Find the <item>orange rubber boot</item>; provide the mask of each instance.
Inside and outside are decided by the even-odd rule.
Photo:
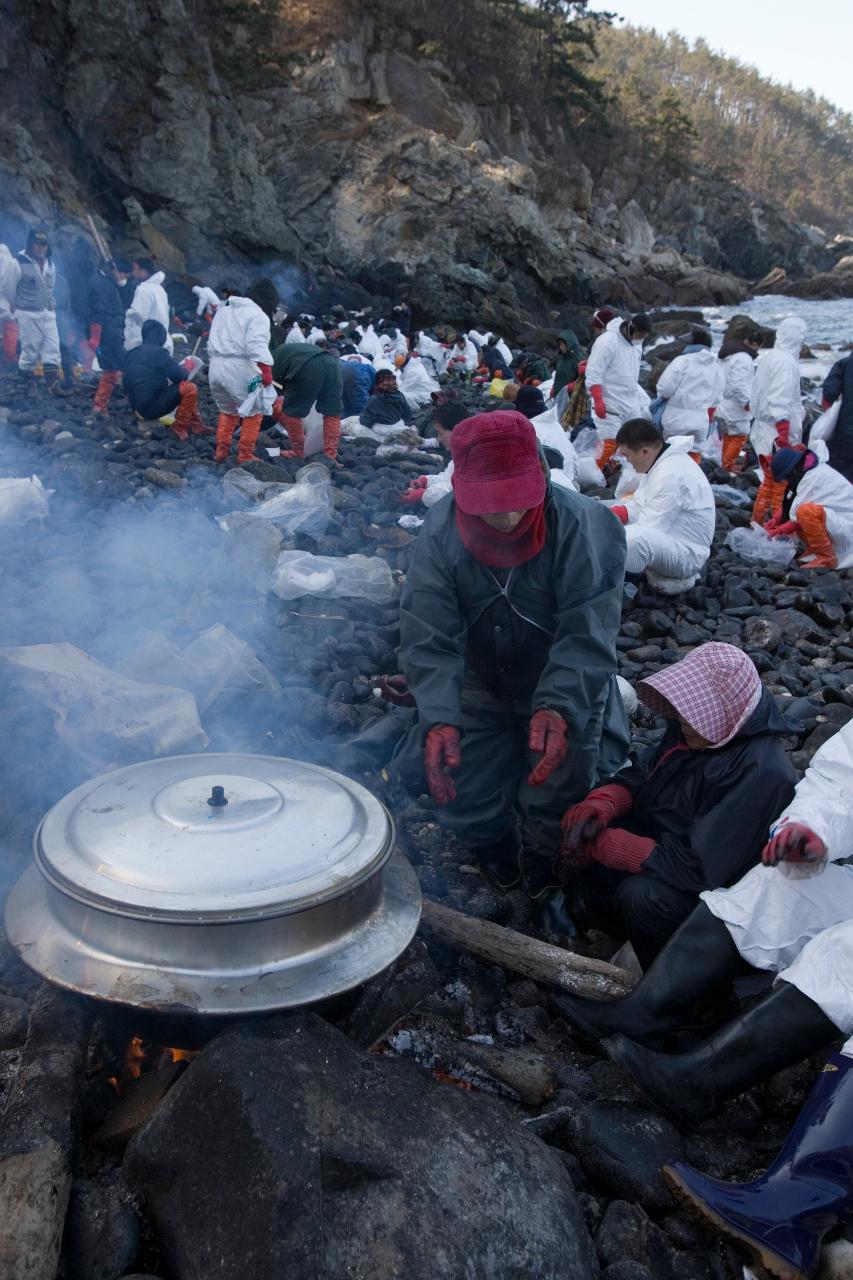
[[[19,334],[18,323],[13,318],[4,322],[2,339],[3,349],[3,353],[7,361],[13,363],[17,363],[17,349]]]
[[[339,416],[323,415],[323,436],[324,454],[332,461],[337,461],[337,453],[341,432],[341,420]]]
[[[723,469],[731,473],[734,465],[748,439],[747,435],[727,435],[723,437],[722,446],[722,453],[721,464]]]
[[[176,411],[172,430],[182,440],[188,439],[193,420],[197,415],[198,388],[195,383],[186,380],[179,383],[180,401]]]
[[[237,457],[238,463],[244,463],[252,460],[255,455],[255,447],[261,426],[263,415],[259,414],[242,419],[241,431],[239,440]]]
[[[754,505],[751,517],[752,521],[763,525],[767,517],[779,511],[787,486],[787,481],[774,482],[771,475],[766,475],[761,483]]]
[[[216,434],[216,448],[214,458],[217,463],[227,460],[229,454],[234,433],[239,421],[238,415],[221,412],[219,415]]]
[[[598,468],[603,471],[608,462],[613,458],[617,448],[617,443],[615,439],[608,439],[603,441],[603,446],[601,455],[597,460]]]
[[[108,412],[108,406],[114,389],[121,377],[120,371],[102,371],[93,402],[93,414],[101,416],[105,416]]]
[[[689,451],[688,455],[697,465],[701,465],[701,454],[697,451]]]
[[[824,506],[814,503],[804,503],[797,509],[796,519],[802,531],[807,550],[800,562],[804,568],[825,568],[832,569],[838,567],[834,546],[826,528],[826,512]]]
[[[293,417],[282,410],[278,420],[287,431],[291,446],[290,450],[282,451],[281,457],[289,458],[303,458],[305,438],[304,429],[301,419]]]

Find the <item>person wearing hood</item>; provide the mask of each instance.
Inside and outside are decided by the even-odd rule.
[[[575,382],[577,378],[579,361],[583,358],[583,353],[576,335],[571,329],[565,329],[560,333],[558,341],[558,355],[553,383],[550,396],[555,399],[560,390],[564,387]]]
[[[167,333],[164,326],[157,320],[146,320],[142,326],[141,343],[127,352],[124,363],[123,386],[131,407],[143,420],[154,420],[174,414],[173,430],[180,440],[186,440],[190,434],[199,435],[212,434],[212,429],[205,425],[198,412],[198,387],[188,379],[186,366],[175,361],[166,348]]]
[[[203,318],[210,324],[216,311],[220,304],[221,300],[214,290],[208,287],[200,285],[193,285],[191,291],[197,298],[196,317],[199,320]]]
[[[637,684],[639,701],[668,722],[664,738],[643,763],[633,764],[567,811],[562,821],[563,841],[555,865],[562,883],[574,884],[594,923],[616,939],[630,941],[644,970],[696,905],[701,891],[733,884],[758,861],[770,822],[793,797],[796,775],[785,754],[783,739],[792,732],[748,656],[730,644],[711,642],[696,648],[683,659]]]
[[[717,357],[723,372],[723,391],[716,415],[716,424],[722,440],[722,468],[731,473],[734,465],[748,439],[756,359],[759,347],[756,328],[751,318],[745,315],[737,315],[729,322]]]
[[[373,392],[359,415],[360,425],[371,428],[377,425],[388,426],[400,424],[407,426],[412,423],[412,411],[407,399],[400,390],[393,370],[379,369],[376,373]]]
[[[392,312],[393,322],[402,335],[407,338],[411,332],[411,312],[408,303],[402,302],[392,307]]]
[[[341,430],[341,416],[343,408],[341,362],[332,355],[311,342],[301,343],[286,343],[273,351],[273,379],[282,387],[282,394],[276,402],[273,416],[287,431],[291,447],[282,457],[304,458],[305,430],[303,419],[315,408],[323,417],[323,453],[332,462],[336,462]]]
[[[784,490],[779,482],[773,480],[770,470],[772,456],[776,449],[796,446],[801,441],[803,416],[799,366],[800,352],[806,333],[806,323],[794,315],[782,320],[777,330],[773,348],[762,353],[757,362],[752,393],[753,420],[750,432],[750,441],[758,458],[763,477],[754,505],[751,520],[762,525],[768,515],[778,510]]]
[[[836,424],[828,440],[829,464],[853,483],[853,358],[847,356],[834,364],[823,384],[822,392],[823,398],[822,407],[825,411],[840,398],[841,402]]]
[[[157,270],[152,258],[142,257],[132,260],[131,274],[136,283],[133,299],[126,313],[124,341],[125,348],[129,351],[142,343],[142,327],[148,319],[157,320],[166,330],[166,351],[172,356],[174,348],[172,339],[169,333],[170,311],[168,299],[164,286],[165,277],[164,272]]]
[[[645,313],[638,313],[629,320],[622,321],[618,316],[609,323],[605,331],[593,344],[584,373],[586,388],[593,405],[595,427],[602,446],[599,466],[603,469],[616,451],[617,432],[625,421],[637,417],[641,406],[641,395],[638,383],[643,345],[652,332],[651,321]]]
[[[18,325],[21,348],[18,364],[19,374],[31,379],[39,360],[43,368],[45,384],[51,392],[58,383],[61,360],[60,342],[56,318],[55,288],[56,274],[51,247],[46,231],[34,230],[29,233],[25,250],[19,253],[15,261],[15,283],[14,312]]]
[[[535,387],[547,382],[550,376],[550,371],[547,363],[543,357],[533,352],[521,352],[514,362],[512,371],[519,385],[529,384]]]
[[[490,380],[499,377],[507,377],[511,371],[511,353],[508,361],[492,335],[488,335],[487,339],[483,345],[480,354],[480,362],[479,367]]]
[[[711,335],[708,330],[698,326],[693,328],[690,342],[683,352],[668,364],[658,380],[656,393],[665,399],[661,423],[665,441],[680,436],[692,436],[692,455],[697,463],[701,456],[701,448],[708,435],[709,427],[722,396],[724,387],[724,376],[718,360],[711,350]]]
[[[519,387],[518,392],[512,407],[519,412],[523,413],[528,419],[532,419],[545,412],[546,406],[543,394],[539,387],[528,384],[525,384]]]
[[[465,334],[459,333],[452,345],[447,362],[447,372],[456,373],[463,376],[473,373],[479,365],[479,354],[476,346]]]
[[[240,408],[249,395],[250,385],[259,373],[263,387],[272,385],[273,356],[270,347],[271,318],[278,303],[278,292],[272,280],[262,277],[250,284],[243,296],[233,295],[216,309],[208,338],[209,367],[208,376],[210,389],[219,410],[216,437],[215,462],[225,462],[229,456],[233,437],[240,419]],[[238,464],[251,461],[264,415],[258,413],[242,419],[237,456]]]
[[[15,298],[19,273],[14,257],[6,244],[0,243],[0,329],[2,329],[2,350],[6,361],[13,365],[17,362],[18,324],[14,317]]]
[[[687,453],[692,437],[664,441],[662,430],[648,419],[635,418],[621,426],[615,440],[620,452],[641,476],[634,493],[609,509],[626,526],[627,546],[626,572],[637,575],[647,570],[651,584],[667,594],[678,594],[691,588],[709,557],[715,529],[716,509],[713,492],[705,475]]]
[[[820,457],[817,452],[801,448],[780,448],[771,459],[771,476],[774,484],[781,487],[783,494],[780,509],[764,527],[772,538],[796,536],[806,544],[806,551],[800,562],[804,568],[848,568],[853,566],[853,484]]]
[[[618,318],[621,319],[613,308],[608,306],[604,306],[597,309],[593,314],[591,321],[591,325],[593,332],[593,341],[604,333],[613,320]]]
[[[348,343],[341,348],[341,363],[343,416],[357,415],[364,409],[374,388],[376,374],[370,359],[357,353],[352,343]]]
[[[416,353],[408,354],[397,354],[394,359],[398,388],[406,398],[412,412],[416,412],[431,403],[432,395],[440,390],[439,383],[431,376],[424,363]]]
[[[847,1036],[841,1055],[853,1057],[853,865],[849,865],[853,824],[853,725],[847,724],[817,750],[789,805],[772,825],[760,862],[731,887],[703,891],[700,903],[665,946],[629,996],[607,1004],[573,998],[556,998],[563,1012],[590,1037],[601,1039],[609,1056],[629,1072],[649,1102],[683,1128],[691,1129],[735,1096]],[[833,1223],[833,1208],[851,1208],[851,1065],[834,1054],[827,1065],[828,1085],[842,1088],[837,1114],[807,1112],[810,1132],[794,1188],[780,1169],[764,1188],[769,1194],[741,1201],[743,1228],[779,1251],[795,1250],[791,1263],[802,1262],[802,1270],[779,1270],[771,1274],[790,1276],[812,1273],[821,1233]],[[758,972],[773,975],[773,989],[729,1021],[735,979]],[[718,1028],[688,1051],[674,1054],[656,1051],[668,1035],[702,1019],[706,1028],[712,1011]],[[690,1180],[696,1191],[710,1195],[724,1218],[734,1206],[719,1182]],[[805,1135],[794,1129],[794,1146]]]
[[[89,284],[87,307],[87,346],[97,357],[101,372],[93,403],[94,417],[106,417],[113,392],[121,378],[125,357],[124,341],[125,321],[125,309],[120,290],[121,267],[113,260],[100,264]]]
[[[401,600],[401,668],[417,706],[418,721],[396,753],[393,766],[417,788],[425,775],[442,826],[453,832],[487,875],[504,888],[518,884],[524,868],[537,926],[548,938],[565,938],[575,932],[550,865],[566,800],[586,794],[596,777],[610,774],[626,758],[627,726],[616,679],[616,638],[620,621],[625,552],[623,531],[599,502],[548,484],[533,425],[522,414],[500,410],[471,416],[454,427],[451,438],[453,493],[429,509],[416,544]],[[413,757],[422,754],[422,770],[412,770]]]

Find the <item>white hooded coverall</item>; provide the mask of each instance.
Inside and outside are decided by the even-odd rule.
[[[273,359],[270,349],[270,320],[258,305],[247,297],[233,296],[217,309],[212,322],[208,342],[210,361],[208,377],[211,392],[220,411],[227,414],[237,414],[240,406],[247,397],[249,383],[258,373],[258,362],[272,366]]]
[[[724,385],[724,375],[718,360],[710,349],[704,347],[698,351],[685,353],[677,357],[665,368],[657,383],[657,393],[668,400],[662,415],[662,428],[665,439],[688,435],[692,437],[694,450],[699,450],[709,431],[708,409],[716,408],[721,398]]]
[[[414,355],[396,373],[398,387],[405,397],[411,409],[415,412],[431,403],[432,394],[441,390],[437,380],[431,376],[422,359]]]
[[[479,366],[479,354],[476,347],[472,341],[466,337],[462,348],[456,343],[451,347],[447,365],[448,371],[471,372]]]
[[[790,520],[796,520],[798,508],[807,503],[821,505],[826,513],[826,530],[833,544],[839,569],[853,567],[853,485],[839,472],[823,460],[801,477],[790,511]],[[814,451],[826,455],[826,446],[818,441]]]
[[[803,823],[823,840],[829,854],[825,872],[803,879],[788,878],[778,867],[756,866],[731,888],[707,891],[699,895],[712,913],[726,925],[742,958],[754,967],[776,973],[777,978],[799,988],[846,1036],[853,1036],[853,865],[841,866],[838,861],[853,855],[853,722],[848,723],[817,751],[792,801],[771,829],[771,835],[785,822]],[[853,1057],[853,1037],[844,1045],[844,1052]]]
[[[174,351],[174,345],[169,330],[170,315],[168,298],[163,286],[165,278],[163,271],[159,271],[137,285],[134,296],[125,318],[125,349],[129,350],[140,345],[142,341],[142,325],[149,319],[157,320],[165,327],[167,336],[164,346],[171,356]]]
[[[750,441],[757,455],[766,457],[771,455],[779,421],[786,420],[790,422],[789,444],[793,446],[802,440],[803,409],[800,388],[799,355],[806,331],[806,322],[796,317],[787,317],[778,326],[774,348],[759,355],[752,390],[753,423],[750,432]]]
[[[749,435],[755,368],[755,359],[744,351],[738,351],[718,362],[724,378],[723,394],[718,407],[716,420],[719,431],[724,435]]]
[[[619,333],[623,320],[618,317],[609,323],[606,330],[593,343],[585,373],[586,387],[601,386],[606,413],[604,420],[594,416],[595,425],[600,439],[613,439],[624,422],[636,416],[649,416],[642,406],[648,403],[647,397],[641,397],[638,380],[642,355],[642,343],[634,343]]]
[[[193,286],[192,291],[196,296],[198,300],[196,314],[197,318],[203,316],[206,310],[215,311],[220,304],[220,299],[213,290],[208,287],[202,286]]]
[[[702,470],[689,455],[692,437],[679,437],[670,442],[647,473],[643,474],[633,495],[619,503],[628,510],[626,572],[637,573],[648,570],[663,579],[682,580],[695,578],[708,559],[715,529],[716,513],[714,495]]]
[[[19,273],[18,267],[12,254],[7,245],[0,243],[0,327],[12,319],[12,308],[14,303]]]

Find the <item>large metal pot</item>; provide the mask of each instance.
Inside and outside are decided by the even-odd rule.
[[[25,962],[46,979],[81,994],[160,1015],[242,1016],[311,1003],[350,989],[384,969],[407,947],[417,927],[422,899],[410,864],[394,850],[394,826],[384,806],[356,782],[323,768],[274,757],[234,754],[164,757],[96,777],[62,798],[45,816],[34,838],[34,865],[22,874],[7,902],[5,925],[9,941]]]

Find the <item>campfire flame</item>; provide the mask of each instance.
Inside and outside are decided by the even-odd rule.
[[[169,1062],[191,1062],[197,1055],[200,1050],[192,1050],[171,1046],[159,1046],[139,1036],[132,1036],[124,1051],[120,1075],[108,1077],[108,1081],[120,1096],[129,1083],[147,1073]]]

